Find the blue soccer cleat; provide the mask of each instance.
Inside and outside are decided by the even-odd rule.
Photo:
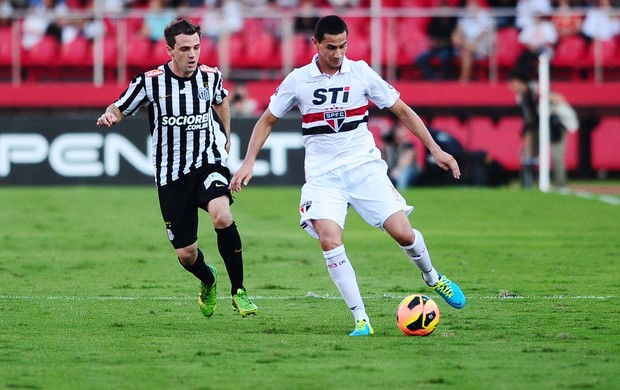
[[[349,334],[349,336],[367,336],[373,334],[374,334],[374,330],[370,324],[365,320],[364,321],[363,319],[358,321],[354,330],[354,331]]]
[[[440,279],[438,283],[434,286],[429,286],[443,298],[448,304],[454,308],[459,309],[465,307],[466,299],[462,291],[457,284],[453,282],[446,277],[439,273],[438,274]]]

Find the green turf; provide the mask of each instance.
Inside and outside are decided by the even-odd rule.
[[[469,298],[466,308],[454,311],[426,287],[417,272],[389,236],[364,224],[354,212],[350,212],[344,239],[375,329],[374,337],[348,338],[355,323],[327,274],[318,243],[298,227],[298,188],[249,187],[236,197],[233,211],[243,239],[246,265],[246,287],[261,311],[257,317],[240,318],[231,310],[226,271],[214,245],[215,236],[207,214],[202,214],[199,242],[207,257],[220,271],[218,307],[213,318],[202,318],[196,302],[198,283],[178,265],[159,216],[155,189],[147,187],[0,188],[0,388],[39,389],[394,389],[616,389],[620,380],[620,312],[619,307],[620,205],[569,195],[512,189],[416,189],[403,193],[416,208],[410,219],[424,234],[436,267],[459,284]],[[395,307],[406,294],[423,292],[438,300],[442,317],[436,332],[425,338],[402,336],[395,323]]]

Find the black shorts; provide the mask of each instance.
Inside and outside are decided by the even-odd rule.
[[[230,172],[228,168],[221,165],[207,165],[172,182],[158,188],[159,202],[168,237],[175,249],[187,247],[197,241],[198,223],[198,208],[205,209],[209,201],[224,195],[228,196],[232,205],[233,199],[229,188]]]

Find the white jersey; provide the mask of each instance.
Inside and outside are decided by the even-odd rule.
[[[377,159],[381,159],[381,155],[367,126],[369,100],[381,109],[392,106],[399,99],[400,94],[364,61],[352,61],[344,58],[340,71],[332,76],[324,75],[317,66],[318,54],[311,63],[292,71],[284,80],[271,97],[269,109],[274,116],[281,118],[297,104],[302,114],[302,128],[305,150],[305,175],[307,181],[342,166],[356,165]]]

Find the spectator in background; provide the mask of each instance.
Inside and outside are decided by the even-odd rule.
[[[410,131],[400,122],[387,133],[382,136],[384,143],[382,153],[384,159],[388,165],[388,176],[397,189],[405,189],[416,184],[421,172],[421,170],[417,162],[417,153],[415,147],[409,139]]]
[[[521,135],[523,139],[523,143],[520,154],[521,160],[521,165],[520,180],[522,188],[531,188],[534,184],[534,169],[537,164],[539,133],[539,121],[537,103],[537,98],[535,90],[535,86],[526,75],[515,71],[509,77],[509,87],[515,94],[516,103],[520,110],[524,122]]]
[[[283,22],[282,18],[278,16],[279,17],[266,17],[261,20],[262,26],[265,31],[272,36],[280,40],[282,37],[283,26]],[[264,8],[259,11],[264,15],[269,16],[280,15],[281,11],[282,11],[278,4],[275,0],[267,0]]]
[[[149,38],[151,42],[157,42],[163,37],[163,33],[166,27],[176,16],[176,12],[170,8],[167,7],[166,0],[149,0],[149,7],[144,16],[141,32],[142,35]]]
[[[490,8],[495,12],[501,12],[505,13],[495,17],[495,28],[499,30],[500,29],[515,26],[515,16],[512,14],[517,4],[517,0],[488,0],[487,2]]]
[[[542,54],[546,54],[551,58],[553,54],[554,47],[558,40],[558,35],[554,24],[541,13],[533,15],[532,21],[525,26],[519,34],[518,40],[525,48],[518,58],[516,64],[516,70],[520,73],[532,77],[536,74],[538,57]]]
[[[250,96],[248,92],[247,87],[244,83],[239,83],[235,85],[233,92],[230,106],[231,116],[252,117],[256,116],[260,114],[258,104],[258,102]]]
[[[539,99],[536,84],[525,75],[514,71],[509,78],[510,88],[515,94],[516,102],[521,112],[524,122],[522,133],[524,142],[521,152],[521,183],[524,188],[531,188],[534,183],[534,169],[538,162],[539,142],[539,116],[538,109]],[[549,96],[550,108],[550,137],[553,174],[553,185],[560,189],[565,188],[567,183],[567,175],[565,162],[566,142],[565,131],[576,131],[579,125],[576,114],[561,94],[552,91]]]
[[[217,7],[215,0],[207,0],[205,3],[205,8],[203,17],[201,21],[201,27],[204,33],[204,35],[212,39],[218,39],[224,29],[229,34],[241,31],[244,25],[243,12],[241,3],[237,0],[224,0],[220,8]]]
[[[450,79],[454,60],[454,48],[452,42],[452,36],[456,27],[457,21],[455,16],[437,15],[432,17],[427,28],[427,32],[430,42],[430,47],[416,58],[416,63],[423,74],[424,78],[428,80],[443,80]],[[450,11],[446,0],[442,0],[439,11]],[[439,72],[435,71],[432,61],[438,58],[440,65]]]
[[[570,0],[559,0],[559,1],[551,20],[554,24],[560,39],[564,37],[580,34],[582,26],[582,17],[579,13],[572,9]]]
[[[73,26],[67,18],[69,10],[65,3],[59,0],[43,0],[37,5],[29,8],[24,19],[22,29],[22,44],[24,48],[28,50],[41,41],[46,35],[56,38],[59,42],[70,42],[78,34],[77,29]]]
[[[9,26],[13,23],[11,18],[12,14],[13,16],[14,10],[13,6],[9,0],[0,0],[0,27]]]
[[[610,0],[598,0],[597,5],[587,10],[582,27],[582,32],[585,37],[590,40],[608,41],[614,38],[620,34],[620,22],[617,16],[612,15],[614,10],[611,4]]]
[[[302,0],[299,10],[295,18],[294,29],[295,34],[305,34],[310,35],[314,32],[314,28],[319,19],[318,14],[314,6],[313,0]]]
[[[536,15],[550,15],[553,11],[550,0],[518,0],[516,8],[516,13],[515,26],[521,30],[534,21]]]
[[[452,37],[456,55],[459,55],[461,59],[461,67],[459,81],[465,83],[470,81],[474,60],[488,57],[491,49],[492,38],[492,34],[494,22],[488,10],[481,8],[477,0],[467,0],[464,16],[459,17],[456,28]]]

